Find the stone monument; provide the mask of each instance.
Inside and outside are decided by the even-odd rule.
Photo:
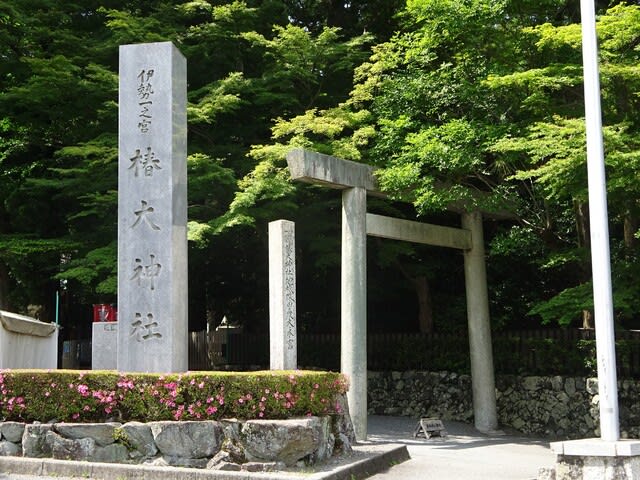
[[[285,220],[279,220],[269,223],[269,281],[270,337],[270,369],[275,370],[289,370],[297,368],[296,304],[295,238],[295,223]]]
[[[120,46],[119,108],[118,295],[119,323],[118,331],[117,368],[121,371],[162,372],[180,372],[188,369],[187,316],[187,251],[186,106],[186,59],[171,42]]]

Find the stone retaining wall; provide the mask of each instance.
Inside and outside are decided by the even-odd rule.
[[[557,439],[599,437],[599,401],[597,379],[576,377],[496,376],[496,382],[498,415],[500,426],[513,428],[523,433]],[[369,414],[402,415],[416,417],[431,416],[446,420],[473,422],[471,376],[444,372],[428,372],[409,371],[405,372],[368,372]],[[640,381],[624,380],[618,382],[620,413],[621,438],[640,438]]]
[[[285,420],[264,420],[182,421],[76,424],[71,423],[27,424],[16,422],[0,422],[0,456],[17,456],[100,462],[143,464],[161,466],[166,465],[225,470],[269,471],[303,463],[309,465],[323,461],[335,454],[350,451],[354,435],[347,416],[327,416]]]

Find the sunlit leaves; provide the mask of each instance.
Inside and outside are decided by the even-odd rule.
[[[188,118],[190,123],[195,124],[211,124],[216,123],[221,115],[235,112],[242,106],[246,104],[246,100],[242,99],[240,93],[244,88],[244,80],[241,73],[237,72],[231,74],[226,78],[212,83],[194,93],[192,97],[199,97],[196,102],[188,106]]]

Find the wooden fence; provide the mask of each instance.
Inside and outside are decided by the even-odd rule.
[[[536,330],[493,333],[494,361],[496,372],[501,374],[562,375],[595,375],[595,336],[593,330],[573,329],[542,329]],[[458,334],[370,334],[367,340],[368,370],[400,370],[419,369],[435,371],[443,370],[464,373],[469,372],[469,350],[467,333],[463,331]],[[268,335],[236,333],[225,336],[203,332],[190,332],[189,359],[189,370],[211,370],[226,369],[251,370],[268,368],[269,360]],[[340,356],[340,334],[303,334],[298,336],[298,363],[301,368],[339,370]],[[640,378],[640,331],[621,331],[616,333],[616,347],[618,374],[620,378]]]

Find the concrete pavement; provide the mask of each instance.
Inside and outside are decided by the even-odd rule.
[[[448,435],[444,438],[413,438],[413,433],[418,420],[407,417],[370,416],[368,420],[369,440],[359,446],[360,455],[353,458],[351,462],[343,462],[312,472],[262,474],[242,472],[218,472],[156,467],[122,466],[104,464],[88,473],[87,463],[29,459],[31,463],[16,461],[10,465],[11,474],[2,471],[9,469],[0,457],[0,480],[67,480],[71,478],[78,478],[126,480],[130,478],[143,479],[155,479],[168,478],[179,480],[214,478],[219,479],[284,480],[333,480],[363,478],[365,472],[374,473],[370,480],[532,480],[536,478],[539,468],[553,466],[556,457],[549,448],[547,441],[529,438],[510,433],[486,435],[480,433],[469,425],[457,422],[444,422]],[[71,464],[71,470],[51,470],[62,463]],[[44,462],[45,470],[33,470],[33,462]],[[405,446],[411,458],[405,462],[406,454]],[[49,476],[40,475],[44,471],[49,471]],[[79,465],[74,474],[73,467]]]
[[[428,440],[421,438],[413,438],[413,432],[418,420],[405,417],[393,417],[371,416],[369,420],[369,442],[388,442],[405,444],[412,459],[394,466],[385,472],[370,477],[371,480],[419,480],[428,479],[451,480],[529,480],[537,478],[538,468],[552,466],[555,462],[555,455],[551,452],[548,441],[524,437],[513,433],[485,435],[479,432],[469,425],[457,422],[443,422],[448,434],[444,439],[433,437]]]

